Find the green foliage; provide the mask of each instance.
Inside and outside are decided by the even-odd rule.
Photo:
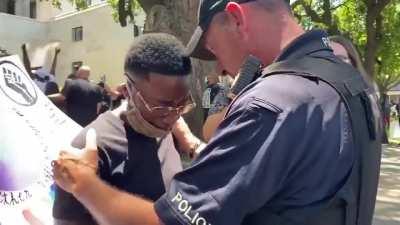
[[[51,1],[52,5],[56,8],[60,9],[61,8],[61,4],[60,0],[38,0],[41,1]]]
[[[323,28],[333,32],[337,28],[340,34],[352,40],[363,58],[367,47],[367,29],[366,24],[367,8],[366,1],[354,0],[334,0],[328,1],[298,0],[293,5],[295,14],[306,29],[315,28]],[[379,46],[376,55],[376,73],[374,77],[382,92],[385,92],[394,86],[400,83],[400,0],[391,0],[381,13],[382,23],[382,31],[378,35]],[[328,14],[322,4],[329,2],[331,19],[327,20],[328,17],[323,16]]]
[[[87,1],[85,0],[68,0],[69,2],[75,6],[77,10],[82,10],[87,8],[88,6]],[[52,5],[57,8],[60,9],[62,8],[62,5],[60,0],[39,0],[42,1],[51,1]]]
[[[118,22],[118,17],[119,19],[118,12],[118,0],[107,0],[107,1],[113,9],[113,14],[112,12],[113,19],[116,21],[114,22]]]
[[[365,21],[366,11],[365,5],[360,1],[348,1],[335,11],[336,16],[339,29],[343,35],[351,39],[361,52],[363,56],[363,48],[367,43],[366,25]]]
[[[128,22],[132,23],[134,20],[135,12],[141,10],[140,5],[137,1],[138,0],[128,0],[130,4],[126,4],[123,11],[119,5],[119,0],[107,0],[107,1],[113,9],[113,13],[112,15],[114,19],[116,22],[120,21],[124,19],[126,20],[129,15],[129,12],[132,12],[132,17],[130,17]]]
[[[121,26],[126,26],[128,22],[133,24],[134,20],[135,13],[139,10],[141,10],[140,5],[137,0],[107,0],[108,4],[109,3],[113,10],[112,16],[116,22],[120,22]],[[89,7],[88,2],[87,0],[68,0],[69,2],[75,6],[77,10],[83,10]],[[53,6],[60,9],[62,8],[62,5],[60,0],[39,0],[42,1],[51,1]]]
[[[381,45],[378,51],[378,60],[377,67],[379,72],[376,78],[378,84],[386,91],[400,83],[400,3],[391,2],[383,13],[383,31],[381,36],[380,34],[381,41]]]

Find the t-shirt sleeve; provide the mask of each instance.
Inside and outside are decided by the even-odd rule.
[[[53,214],[54,218],[59,219],[71,221],[77,221],[86,222],[91,225],[92,221],[92,218],[90,214],[80,202],[71,194],[66,192],[60,188],[56,186],[55,190],[55,199],[53,207]],[[109,165],[110,160],[106,150],[98,146],[99,157],[98,174],[102,179],[106,179],[110,176],[109,173],[110,170]],[[89,127],[85,127],[74,139],[71,144],[75,148],[81,149],[85,147],[86,133]]]
[[[72,85],[72,80],[68,79],[67,79],[64,84],[63,88],[62,88],[61,92],[64,96],[64,97],[68,98],[69,94],[71,93]]]
[[[288,137],[287,132],[283,129],[286,113],[274,105],[263,100],[254,99],[230,112],[217,130],[215,135],[200,156],[191,167],[175,176],[168,192],[155,203],[155,209],[158,215],[165,225],[186,225],[195,224],[228,225],[239,225],[246,215],[265,205],[279,190],[286,176],[288,159],[284,155],[289,149],[287,145],[282,145],[282,138]]]

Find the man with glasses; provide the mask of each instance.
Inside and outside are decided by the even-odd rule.
[[[282,0],[201,0],[199,8],[199,25],[188,45],[192,56],[203,59],[217,59],[218,74],[227,73],[236,77],[244,61],[256,56],[261,62],[261,68],[257,63],[256,73],[245,74],[249,79],[249,84],[235,98],[228,108],[227,114],[206,147],[191,167],[175,175],[167,192],[155,202],[144,200],[140,197],[120,192],[102,183],[88,168],[84,174],[73,173],[73,180],[62,174],[64,169],[72,173],[75,164],[66,158],[60,158],[54,166],[55,181],[78,198],[102,225],[240,225],[371,225],[377,188],[381,147],[379,142],[381,131],[379,124],[380,118],[367,94],[368,86],[354,68],[345,64],[333,55],[326,32],[320,31],[304,31],[292,14],[288,3]],[[86,185],[85,179],[91,179],[91,184]]]
[[[94,128],[98,134],[99,163],[98,170],[98,176],[109,184],[128,193],[136,194],[150,200],[157,200],[168,188],[173,175],[182,170],[180,158],[175,148],[171,133],[171,129],[181,115],[190,111],[194,106],[189,90],[188,77],[191,70],[191,65],[189,57],[185,55],[183,46],[175,37],[165,34],[148,34],[136,38],[126,57],[125,66],[125,72],[127,95],[127,101],[115,110],[106,112],[102,114],[79,134],[72,143],[75,148],[83,148],[85,144],[85,136],[89,128]],[[57,188],[56,197],[53,213],[56,223],[60,225],[77,224],[87,225],[96,224],[91,215],[73,196]],[[101,204],[109,204],[105,202]]]

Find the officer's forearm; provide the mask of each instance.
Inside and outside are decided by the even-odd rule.
[[[97,177],[91,177],[89,181],[88,179],[83,186],[81,184],[81,188],[74,190],[74,195],[90,212],[99,224],[104,225],[162,225],[154,209],[153,203],[113,188],[105,183]]]

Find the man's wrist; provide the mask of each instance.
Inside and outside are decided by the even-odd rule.
[[[206,144],[199,139],[198,138],[198,142],[196,142],[194,146],[190,149],[190,157],[192,158],[197,157],[198,153],[199,155],[202,150],[203,150],[206,145]]]
[[[98,176],[94,172],[93,176],[87,176],[80,182],[74,184],[72,190],[71,194],[72,194],[78,199],[85,198],[92,190],[93,189],[97,189],[92,187],[97,187],[99,184],[99,182],[102,182]]]

